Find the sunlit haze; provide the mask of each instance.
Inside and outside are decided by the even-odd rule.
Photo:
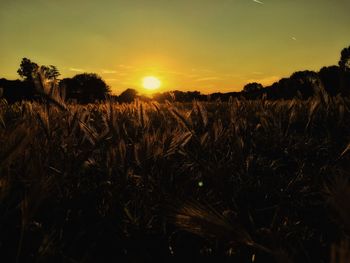
[[[201,93],[239,91],[245,83],[255,81],[267,85],[298,70],[317,70],[323,66],[338,63],[340,50],[350,44],[350,0],[263,0],[259,1],[247,0],[178,0],[174,1],[158,0],[103,0],[99,1],[87,0],[0,0],[0,34],[1,38],[0,61],[0,77],[12,79],[18,78],[17,71],[22,58],[26,57],[39,64],[57,66],[63,77],[70,77],[82,72],[93,72],[98,74],[111,86],[113,93],[118,94],[128,88],[135,88],[142,92],[142,79],[146,76],[157,76],[162,82],[161,90],[199,90]]]
[[[146,90],[150,91],[154,91],[160,88],[161,86],[161,81],[157,78],[153,76],[148,76],[144,78],[143,77],[142,85]]]

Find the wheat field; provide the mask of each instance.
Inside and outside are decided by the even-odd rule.
[[[206,257],[220,257],[223,262],[325,262],[340,263],[349,262],[350,182],[350,103],[349,99],[320,95],[308,100],[267,101],[263,99],[254,101],[232,99],[228,102],[159,103],[136,101],[131,104],[119,104],[112,101],[87,105],[67,104],[55,101],[23,102],[10,105],[4,100],[0,103],[0,250],[3,262],[97,262],[112,258],[129,262],[146,262],[156,259],[173,259],[182,258],[190,260]]]

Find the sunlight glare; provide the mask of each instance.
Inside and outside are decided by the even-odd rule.
[[[155,90],[161,87],[161,81],[157,78],[153,76],[146,76],[148,77],[144,77],[142,83],[144,88],[148,90]]]

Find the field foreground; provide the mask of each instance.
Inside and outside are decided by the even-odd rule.
[[[339,97],[321,97],[308,100],[271,101],[263,100],[253,101],[231,100],[227,103],[220,102],[183,104],[171,103],[164,104],[137,102],[122,105],[114,103],[79,105],[60,105],[25,102],[9,105],[4,100],[0,102],[0,254],[3,262],[101,262],[121,259],[126,262],[149,262],[159,258],[175,261],[179,258],[192,259],[203,257],[221,258],[221,262],[323,262],[342,263],[349,258],[350,208],[350,101]]]

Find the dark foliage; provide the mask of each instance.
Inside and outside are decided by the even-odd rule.
[[[68,99],[75,100],[80,103],[89,103],[97,101],[105,100],[106,96],[110,93],[110,89],[101,77],[96,74],[92,73],[85,73],[76,75],[72,78],[66,78],[60,81],[60,86],[66,90],[66,98]]]
[[[346,48],[344,48],[341,52],[341,57],[339,63],[339,65],[342,71],[350,71],[350,46]]]
[[[158,93],[153,95],[153,99],[159,102],[171,101],[186,102],[190,102],[194,100],[206,100],[207,98],[207,96],[203,95],[198,91],[189,91],[185,92],[177,90],[174,91],[161,93]]]
[[[3,78],[1,79],[0,80],[0,88],[2,88],[2,93],[0,97],[2,97],[8,101],[8,102],[13,103],[17,101],[26,100],[32,100],[35,96],[35,90],[33,82],[28,81],[12,80],[7,80]]]
[[[124,103],[130,103],[134,101],[136,99],[137,95],[137,91],[134,89],[128,89],[124,91],[117,97],[117,99],[118,101]]]
[[[253,82],[255,83],[249,83],[244,86],[243,91],[244,92],[248,93],[253,92],[255,92],[261,90],[263,87],[263,85],[259,83]]]
[[[340,83],[341,75],[341,71],[340,67],[336,66],[330,66],[326,67],[322,67],[318,74],[323,84],[326,91],[329,95],[334,96],[340,93],[340,88],[341,81]]]
[[[57,79],[60,75],[60,74],[56,66],[52,65],[48,66],[42,66],[42,69],[45,73],[45,77],[48,79]]]
[[[208,96],[208,101],[229,101],[230,98],[234,98],[243,97],[241,93],[242,92],[235,92],[223,93],[217,92],[219,93],[213,93]]]
[[[17,72],[23,79],[28,81],[30,82],[33,80],[32,75],[35,70],[39,68],[38,64],[37,64],[33,62],[29,59],[27,58],[23,58],[21,62],[20,67],[17,71]]]

